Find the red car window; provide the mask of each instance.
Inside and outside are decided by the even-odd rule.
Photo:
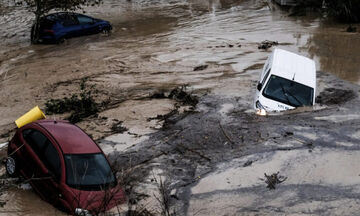
[[[23,136],[25,140],[39,157],[41,154],[41,153],[45,147],[47,139],[45,135],[44,135],[40,132],[36,130],[30,129],[28,129],[23,131]]]
[[[59,179],[61,175],[61,167],[60,158],[57,151],[53,145],[47,137],[39,131],[32,129],[28,129],[23,131],[23,136],[26,141],[34,151],[45,166],[50,172],[54,174],[57,179]]]
[[[44,161],[43,161],[46,167],[54,174],[57,179],[60,179],[61,173],[61,164],[59,156],[57,151],[51,142],[49,141],[44,152]]]

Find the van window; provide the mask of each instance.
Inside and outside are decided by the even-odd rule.
[[[261,83],[262,83],[262,86],[264,86],[265,82],[267,79],[271,71],[271,68],[269,68],[269,69],[266,73]]]

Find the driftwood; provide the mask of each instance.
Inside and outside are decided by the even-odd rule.
[[[285,181],[287,178],[288,177],[281,176],[280,177],[279,172],[275,173],[274,173],[270,175],[267,175],[265,172],[264,175],[266,179],[265,180],[266,185],[267,183],[267,188],[272,189],[276,189],[276,185],[281,183]]]

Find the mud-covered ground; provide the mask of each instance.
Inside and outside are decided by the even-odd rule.
[[[172,211],[179,215],[285,215],[289,214],[352,215],[359,211],[360,188],[359,149],[360,132],[359,69],[360,52],[355,47],[360,46],[359,33],[345,33],[346,25],[325,20],[314,14],[304,17],[289,17],[287,12],[261,0],[227,1],[109,1],[97,8],[85,8],[89,15],[110,20],[115,28],[110,36],[98,35],[71,39],[63,45],[30,45],[27,38],[32,17],[22,8],[2,4],[0,8],[1,41],[0,60],[0,144],[10,140],[15,127],[13,121],[35,105],[45,109],[45,102],[51,99],[59,99],[80,92],[80,85],[86,77],[86,86],[93,91],[93,97],[100,106],[97,114],[86,118],[77,124],[95,139],[113,162],[117,162],[131,179],[132,190],[128,190],[129,207],[126,203],[121,208],[125,211],[129,208],[146,209],[156,215],[161,212],[161,206],[156,197],[160,197],[158,188],[160,180],[165,182],[165,187]],[[264,40],[279,41],[278,47],[293,51],[315,59],[319,70],[318,75],[318,104],[313,108],[305,108],[265,117],[256,116],[252,109],[255,87],[262,65],[272,50],[258,50],[258,44]],[[29,215],[62,214],[36,196],[27,185],[19,184],[1,192],[0,214]],[[187,92],[198,97],[199,103],[193,107],[173,97],[167,97],[172,90],[184,85]],[[278,172],[287,179],[271,191],[267,187],[265,174],[270,175]],[[70,115],[66,113],[47,117],[58,119]],[[5,157],[5,147],[0,156]]]
[[[339,81],[333,77],[319,72],[319,79],[326,83],[320,84],[322,90],[327,86],[334,86],[338,89],[349,89],[355,96],[349,101],[343,101],[340,90],[322,91],[337,100],[338,104],[317,106],[313,109],[301,109],[282,114],[265,117],[256,116],[253,112],[244,108],[244,101],[251,98],[243,97],[224,98],[220,96],[204,96],[198,106],[198,112],[190,114],[183,118],[174,118],[174,123],[169,125],[162,131],[155,134],[147,141],[123,152],[110,154],[121,158],[121,162],[126,163],[130,161],[135,164],[143,164],[145,170],[153,170],[164,175],[170,183],[169,188],[173,191],[172,202],[180,215],[267,215],[287,214],[354,215],[358,211],[360,170],[357,164],[359,160],[359,128],[360,114],[359,109],[353,109],[359,105],[359,88]],[[269,175],[278,172],[288,178],[274,190],[269,190],[264,179],[264,173]]]

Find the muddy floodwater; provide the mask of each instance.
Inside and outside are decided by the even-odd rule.
[[[125,169],[136,170],[132,190],[128,195],[131,204],[120,207],[125,212],[130,208],[146,209],[156,215],[161,213],[161,204],[157,201],[159,176],[166,183],[171,209],[178,215],[354,215],[360,210],[360,108],[359,92],[360,76],[360,33],[346,33],[347,24],[341,24],[312,13],[305,16],[289,16],[289,12],[265,0],[160,0],[156,1],[144,0],[123,1],[105,0],[101,6],[85,8],[86,14],[112,22],[113,30],[110,35],[95,35],[70,39],[60,45],[29,45],[29,30],[34,17],[21,6],[14,7],[11,3],[4,0],[0,5],[0,143],[8,142],[14,131],[14,120],[36,105],[44,109],[46,100],[67,97],[80,91],[80,84],[85,77],[87,87],[92,89],[96,102],[103,105],[98,115],[88,117],[77,124],[93,137],[112,161],[118,161]],[[318,82],[317,95],[321,96],[316,106],[263,117],[256,116],[252,108],[256,84],[263,64],[274,47],[264,50],[258,49],[258,44],[265,40],[278,41],[277,47],[298,53],[316,60]],[[0,215],[37,215],[64,214],[42,200],[34,193],[29,185],[18,184],[0,192]],[[200,103],[190,105],[160,94],[168,95],[172,90],[181,86],[186,86],[186,91],[197,97]],[[287,178],[273,190],[266,188],[264,173],[269,174],[278,173]],[[119,132],[113,129],[113,125],[119,124],[127,130]],[[66,114],[47,116],[56,119],[65,118]],[[0,156],[5,157],[5,146]]]

